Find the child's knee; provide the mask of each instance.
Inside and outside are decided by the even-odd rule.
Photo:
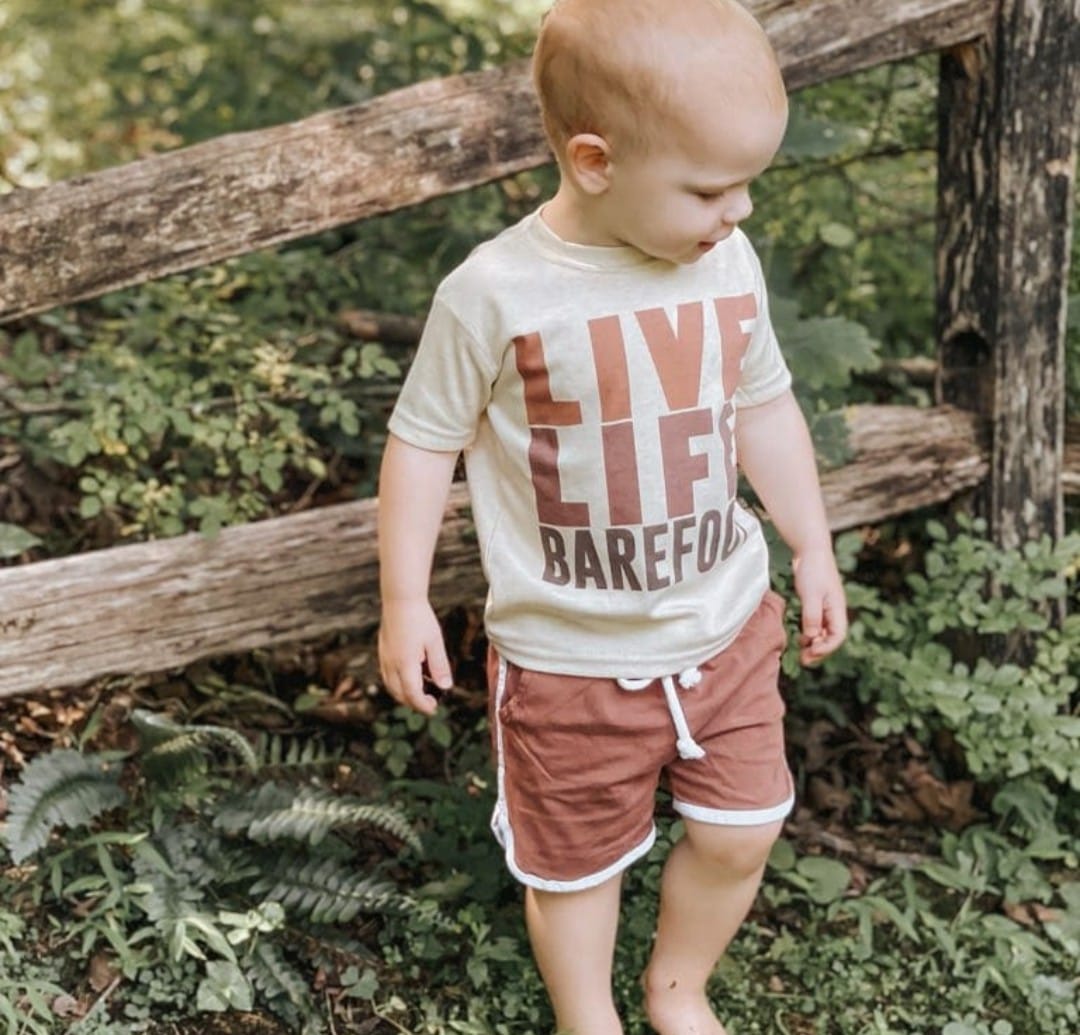
[[[746,827],[722,826],[686,821],[686,837],[690,847],[700,861],[710,868],[735,877],[749,877],[756,874],[764,867],[770,852],[782,829],[783,821]]]

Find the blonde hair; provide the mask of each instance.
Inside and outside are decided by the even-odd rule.
[[[763,56],[776,72],[765,88],[784,97],[774,54],[762,29],[746,10],[733,0],[558,0],[543,19],[533,56],[533,79],[548,140],[559,158],[567,141],[581,132],[600,135],[616,150],[647,150],[659,125],[684,124],[692,117],[693,102],[688,102],[685,66],[701,59],[715,65],[717,44],[727,42],[732,72],[744,80],[750,75],[760,89]]]

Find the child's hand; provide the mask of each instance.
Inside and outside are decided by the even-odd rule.
[[[423,690],[425,662],[432,681],[442,690],[452,687],[452,675],[438,621],[427,599],[385,602],[378,640],[380,671],[386,689],[395,700],[425,715],[433,714],[437,706],[437,699]]]
[[[820,661],[837,649],[845,639],[848,623],[844,590],[831,549],[826,549],[795,556],[793,563],[796,590],[801,604],[800,662],[805,665],[811,665]]]

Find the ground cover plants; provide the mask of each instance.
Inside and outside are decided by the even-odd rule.
[[[492,804],[478,608],[445,615],[457,684],[433,720],[405,712],[376,691],[370,632],[202,663],[185,670],[0,701],[0,1028],[20,1035],[348,1031],[371,1035],[529,1035],[550,1030],[550,1015],[523,936],[519,895],[486,828]],[[1080,1029],[1080,713],[1080,622],[1047,618],[1077,600],[1080,546],[1073,512],[1066,538],[1001,552],[960,504],[838,537],[855,622],[845,651],[812,673],[785,658],[791,758],[800,804],[773,855],[751,920],[717,971],[712,991],[733,1035],[1070,1035]],[[452,198],[0,327],[0,564],[231,524],[371,493],[385,416],[408,360],[408,347],[356,337],[342,315],[357,306],[421,317],[435,282],[476,243],[531,209],[553,182],[545,169]],[[0,189],[34,185],[229,131],[275,124],[428,77],[505,61],[528,50],[534,10],[499,0],[358,3],[234,0],[85,2],[65,11],[23,0],[0,0]],[[752,233],[774,290],[773,312],[825,465],[845,458],[844,407],[855,401],[929,402],[928,388],[896,361],[930,356],[935,72],[928,57],[801,92],[779,165],[758,184]],[[648,949],[660,864],[680,826],[661,793],[657,848],[628,874],[615,978],[630,1035],[646,1033],[636,981]],[[1080,347],[1073,331],[1068,352],[1070,407],[1080,393]],[[775,582],[785,588],[785,552],[777,546]]]

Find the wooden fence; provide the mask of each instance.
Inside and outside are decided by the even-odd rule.
[[[1080,0],[749,0],[773,40],[790,89],[928,51],[942,51],[938,277],[939,405],[931,409],[858,406],[849,411],[853,462],[822,478],[830,522],[834,530],[875,522],[976,489],[998,540],[1007,546],[1044,531],[1061,534],[1063,486],[1080,491],[1080,455],[1064,443],[1064,311],[1076,151]],[[549,161],[524,63],[425,82],[364,103],[266,130],[237,134],[43,188],[0,197],[0,322],[216,261],[481,184]],[[377,615],[373,501],[361,501],[231,528],[212,540],[190,535],[0,570],[0,696],[77,684],[108,674],[157,672],[206,657],[371,625]],[[456,486],[436,557],[433,597],[440,607],[477,598],[483,588],[463,488]]]

